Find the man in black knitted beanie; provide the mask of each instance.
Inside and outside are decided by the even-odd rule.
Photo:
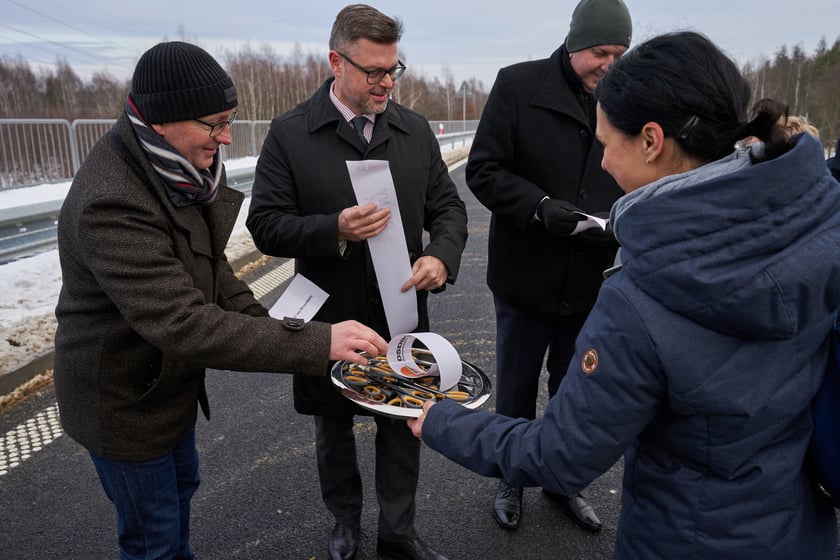
[[[233,109],[237,106],[237,93],[231,78],[213,57],[196,45],[184,42],[173,41],[158,44],[144,53],[136,65],[132,80],[130,97],[146,122],[152,124],[189,120]]]
[[[299,373],[323,377],[331,360],[362,361],[357,351],[378,354],[388,346],[373,330],[353,321],[336,324],[271,319],[245,283],[237,278],[224,252],[245,195],[227,186],[219,148],[230,143],[238,95],[230,77],[206,51],[185,42],[165,42],[152,47],[138,61],[124,109],[113,128],[97,142],[76,174],[61,210],[58,227],[58,244],[63,284],[56,309],[54,383],[63,431],[88,451],[104,491],[116,510],[120,558],[193,559],[190,543],[190,501],[200,482],[195,426],[199,409],[209,420],[209,403],[205,383],[206,368]],[[227,557],[222,551],[206,551],[206,556]]]

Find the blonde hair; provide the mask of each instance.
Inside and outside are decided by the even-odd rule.
[[[811,124],[805,116],[796,116],[798,115],[788,116],[782,115],[776,123],[784,128],[785,136],[788,139],[795,135],[805,132],[820,140],[819,132],[817,128]],[[743,148],[760,140],[754,136],[749,136],[739,141],[738,146]]]
[[[785,128],[789,137],[793,136],[800,133],[805,132],[818,139],[819,139],[819,132],[817,128],[811,124],[805,116],[792,116],[784,117],[784,116],[779,119],[779,124],[782,124]]]

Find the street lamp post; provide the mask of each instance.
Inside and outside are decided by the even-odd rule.
[[[457,95],[462,98],[462,132],[466,132],[466,101],[467,97],[471,96],[471,92],[469,87],[466,81],[463,81]]]

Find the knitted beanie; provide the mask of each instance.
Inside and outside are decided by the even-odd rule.
[[[574,10],[566,42],[567,52],[575,52],[599,45],[622,45],[629,48],[632,35],[632,21],[627,7],[622,0],[581,0]]]
[[[132,79],[130,97],[139,111],[141,117],[149,124],[155,124],[194,119],[228,110],[237,106],[237,93],[231,78],[211,55],[196,45],[178,41],[159,43],[145,52],[136,65]]]

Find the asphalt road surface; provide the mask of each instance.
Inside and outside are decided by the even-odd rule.
[[[321,501],[317,478],[312,418],[293,412],[290,375],[211,371],[207,377],[213,420],[198,419],[197,436],[203,482],[192,502],[192,547],[199,560],[327,559],[327,541],[334,522]],[[0,450],[7,458],[0,462],[0,556],[3,560],[104,559],[117,558],[115,515],[100,486],[87,452],[56,428],[54,392],[51,388],[0,413]],[[585,493],[605,525],[601,532],[593,535],[578,528],[537,488],[525,490],[522,526],[516,531],[502,530],[494,521],[490,509],[498,481],[479,477],[424,447],[418,493],[416,526],[422,537],[451,559],[602,559],[611,557],[619,509],[621,463],[592,483]],[[431,329],[450,340],[464,359],[480,367],[494,380],[494,319],[492,299],[485,283],[488,213],[465,187],[463,166],[451,171],[470,212],[470,235],[457,284],[430,298]],[[357,442],[365,489],[360,559],[375,559],[377,506],[373,489],[373,441],[376,425],[367,417],[357,422]],[[281,285],[262,298],[270,306],[285,286]],[[484,408],[493,409],[495,400],[492,396]],[[540,411],[547,396],[541,395]]]

